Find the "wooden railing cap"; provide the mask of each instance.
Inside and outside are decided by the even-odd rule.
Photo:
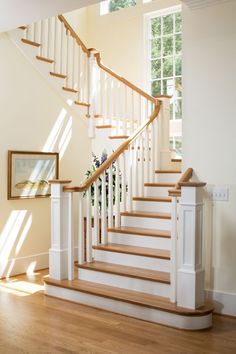
[[[72,182],[71,180],[62,180],[57,179],[53,180],[49,180],[48,183],[51,184],[68,184]]]
[[[182,187],[202,187],[206,186],[206,183],[204,182],[190,181],[188,182],[182,182],[178,184]]]

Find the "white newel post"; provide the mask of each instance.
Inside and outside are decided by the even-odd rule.
[[[177,298],[177,261],[178,263],[177,254],[177,239],[178,235],[177,230],[177,217],[178,219],[177,210],[177,196],[173,195],[171,195],[172,199],[171,208],[171,288],[170,301],[174,303],[176,302]]]
[[[181,189],[180,212],[180,224],[179,247],[178,262],[177,289],[177,305],[182,307],[194,309],[204,305],[204,272],[202,260],[202,245],[203,223],[203,188],[206,183],[188,182],[180,183]]]
[[[158,141],[159,163],[160,169],[169,169],[171,166],[171,161],[170,140],[170,99],[168,98],[163,98],[162,100],[161,98],[161,103],[160,114],[158,123],[159,127],[158,132]]]
[[[72,181],[66,180],[54,180],[50,181],[51,187],[51,247],[49,251],[49,272],[50,278],[60,280],[64,279],[68,279],[68,237],[69,221],[70,223],[68,212],[70,200],[69,193],[62,192],[64,187]]]

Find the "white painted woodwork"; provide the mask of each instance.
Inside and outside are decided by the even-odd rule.
[[[178,236],[177,221],[178,214],[177,213],[177,197],[172,197],[172,201],[171,206],[172,209],[171,214],[172,218],[171,221],[171,293],[170,300],[175,303],[177,300],[177,264],[178,260],[177,247],[177,240]]]
[[[138,210],[136,211],[143,210],[141,211],[160,212],[165,212],[170,213],[171,211],[171,203],[169,202],[161,202],[143,201],[138,201],[134,200],[133,203],[133,210]]]
[[[181,176],[180,173],[156,173],[156,181],[154,182],[161,183],[176,183],[180,177]]]
[[[166,230],[170,230],[171,224],[170,219],[149,218],[145,217],[122,216],[121,216],[121,226],[138,227],[152,229]]]
[[[86,260],[87,262],[91,262],[92,260],[92,236],[91,219],[92,216],[91,211],[91,192],[90,188],[89,188],[86,193]]]
[[[128,234],[119,233],[115,233],[109,232],[108,235],[108,239],[110,243],[114,243],[118,244],[135,246],[142,247],[170,250],[171,244],[171,242],[169,238],[159,237],[147,236]]]
[[[69,217],[70,204],[71,202],[70,198],[69,193],[64,193],[63,190],[64,184],[52,183],[51,186],[51,247],[49,250],[49,271],[50,277],[57,280],[68,279],[68,234],[70,218]]]
[[[94,258],[97,262],[98,261],[123,265],[153,270],[168,272],[170,272],[170,262],[169,260],[151,257],[129,254],[107,251],[99,250],[95,250],[94,254]]]
[[[170,121],[170,107],[169,100],[168,98],[164,98],[160,100],[162,101],[161,106],[159,118],[158,140],[159,164],[161,169],[167,169],[171,167],[171,161],[170,142],[169,143],[170,136],[170,127],[169,129]]]
[[[203,187],[197,187],[190,186],[186,187],[182,187],[182,193],[180,201],[180,229],[179,242],[177,288],[177,304],[184,307],[194,309],[204,304],[204,273],[202,256],[203,218]]]
[[[120,225],[120,171],[119,156],[116,161],[116,165],[115,190],[115,227],[119,227]]]
[[[79,269],[79,279],[110,286],[117,287],[130,290],[137,291],[154,295],[157,295],[165,297],[169,297],[170,293],[170,285],[168,284],[162,283],[155,281],[146,280],[138,278],[134,278],[127,276],[122,276],[93,270],[85,269]]]
[[[67,229],[68,235],[68,280],[73,280],[74,278],[74,242],[73,223],[73,196],[71,192],[69,192],[68,195],[68,206],[67,210],[68,214],[68,231]]]
[[[159,187],[161,186],[156,187],[144,186],[144,196],[155,196],[164,197],[168,197],[168,190],[173,189],[173,187]]]
[[[83,264],[84,262],[84,224],[83,205],[83,193],[78,193],[78,262],[79,264]]]
[[[120,300],[115,300],[73,290],[50,285],[46,283],[45,288],[45,293],[51,296],[65,299],[71,301],[110,311],[121,314],[160,324],[183,329],[194,330],[203,329],[208,328],[212,326],[212,316],[211,314],[203,316],[183,316],[160,310],[158,310],[135,304],[128,303]]]

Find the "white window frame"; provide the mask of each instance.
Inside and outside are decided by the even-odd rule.
[[[118,11],[115,11],[109,12],[109,0],[104,0],[100,2],[100,16],[107,15],[112,13],[116,13]],[[142,0],[136,0],[136,5],[129,7],[121,9],[123,10],[127,9],[132,8],[140,4]]]

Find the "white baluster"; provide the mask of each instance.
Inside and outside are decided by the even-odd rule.
[[[115,227],[119,227],[120,225],[120,175],[119,162],[119,158],[117,158],[116,163],[116,176],[115,183],[116,181],[115,188]]]
[[[78,262],[79,264],[83,264],[84,262],[84,226],[83,207],[83,192],[78,194]]]
[[[102,244],[106,244],[108,243],[107,234],[107,222],[106,203],[106,173],[105,170],[101,176],[102,184],[102,189],[101,208],[101,230]]]
[[[155,166],[155,149],[156,145],[155,140],[156,136],[155,135],[155,124],[156,118],[153,123],[150,125],[151,133],[151,143],[150,147],[151,149],[150,153],[151,159],[150,164],[149,179],[152,184],[154,182]]]
[[[92,237],[91,218],[91,192],[90,188],[89,188],[86,193],[86,215],[86,261],[88,262],[92,262]]]
[[[51,53],[51,47],[50,49],[51,43],[51,21],[50,17],[47,21],[48,24],[47,33],[48,31],[47,36],[47,58],[52,58],[50,57]]]
[[[138,163],[138,145],[139,139],[136,139],[133,146],[134,150],[133,151],[133,192],[135,196],[138,196]]]
[[[79,101],[83,99],[81,97],[82,87],[82,50],[80,46],[79,46],[78,63],[78,91],[79,89],[78,98]]]
[[[73,225],[73,221],[72,216],[73,218],[72,196],[72,192],[68,193],[68,280],[73,280],[74,278],[74,244]]]
[[[121,205],[121,209],[122,211],[126,211],[127,208],[126,203],[126,168],[127,170],[126,161],[126,156],[125,151],[122,155],[122,167],[121,184],[122,188],[121,191],[122,201]]]
[[[135,104],[134,99],[134,92],[132,89],[131,94],[131,110],[130,125],[130,133],[134,132],[134,125],[135,115],[134,111],[135,113],[134,104]]]
[[[40,50],[40,56],[44,55],[43,54],[44,38],[44,34],[45,30],[44,25],[44,21],[42,21],[44,20],[40,21],[41,26],[40,31],[40,45],[41,43]],[[28,31],[28,26],[27,29]]]
[[[123,133],[126,137],[127,133],[127,122],[128,116],[127,112],[128,114],[127,99],[127,87],[128,86],[124,85],[124,105],[123,122]]]
[[[139,186],[139,195],[142,196],[144,195],[144,138],[143,134],[141,134],[140,139],[140,169]]]
[[[75,77],[75,41],[73,37],[71,37],[72,45],[72,60],[71,75],[71,87],[75,89],[75,79],[74,81]]]
[[[61,23],[61,27],[60,36],[61,36],[60,40],[61,44],[60,57],[60,73],[63,74],[64,74],[64,55],[65,47],[65,43],[64,36],[65,38],[64,26],[62,22]]]
[[[145,130],[144,135],[144,144],[145,156],[144,160],[145,158],[145,182],[149,182],[149,131],[148,126]]]
[[[94,239],[95,245],[98,245],[100,243],[100,239],[99,232],[100,234],[99,221],[99,202],[98,185],[98,181],[97,179],[94,183]]]
[[[170,301],[172,302],[176,302],[177,300],[177,249],[177,197],[172,197],[171,222],[171,290]]]
[[[54,19],[54,39],[53,56],[54,62],[53,66],[54,68],[54,72],[56,72],[57,68],[57,46],[58,42],[57,44],[58,36],[58,20],[56,16]]]
[[[141,125],[142,119],[142,97],[140,94],[138,97],[138,125]]]
[[[70,36],[68,30],[66,30],[66,44],[65,42],[66,50],[65,61],[66,73],[67,77],[66,78],[66,87],[69,87],[69,81],[70,77],[69,72],[69,57],[70,45],[70,41],[69,43]]]
[[[113,173],[112,164],[109,168],[109,179],[108,184],[109,182],[108,197],[108,227],[111,228],[113,227]]]
[[[133,160],[132,156],[133,154],[132,145],[130,145],[129,148],[129,156],[128,173],[128,201],[127,205],[128,207],[128,211],[132,211],[132,209],[133,187],[132,172],[133,164],[132,166]],[[122,185],[122,189],[125,188],[125,185]]]

